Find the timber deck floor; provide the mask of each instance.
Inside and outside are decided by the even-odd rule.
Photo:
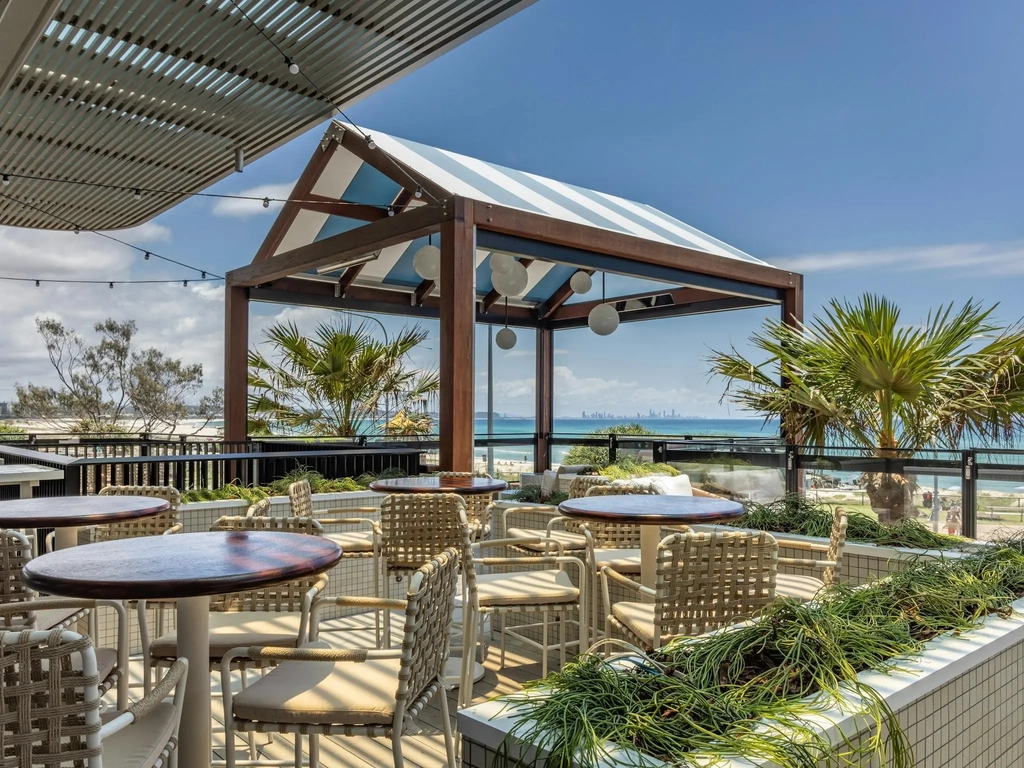
[[[523,653],[509,644],[505,668],[499,669],[500,654],[496,644],[492,647],[485,663],[485,676],[474,685],[474,702],[519,690],[523,682],[541,677],[541,663],[537,653]],[[320,736],[320,764],[322,768],[366,768],[370,766],[392,766],[391,740],[366,737]],[[421,712],[416,721],[419,731],[415,729],[403,738],[403,752],[407,768],[441,768],[446,765],[444,738],[441,728],[441,714],[435,697]],[[374,647],[373,619],[363,615],[322,622],[320,631],[343,630],[344,645],[354,647]],[[257,734],[257,765],[293,765],[294,743],[291,734]],[[220,671],[211,676],[214,759],[224,760],[223,712],[220,696]],[[141,697],[141,660],[134,656],[131,661],[132,699]],[[235,755],[241,766],[251,757],[243,737],[237,737]],[[454,688],[447,694],[454,732],[457,692]],[[304,751],[309,740],[303,738]],[[402,626],[397,619],[392,625]],[[456,731],[456,744],[460,738]]]

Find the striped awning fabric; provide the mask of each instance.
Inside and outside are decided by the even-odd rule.
[[[21,31],[39,37],[19,63],[6,61],[24,43],[10,27],[18,20],[12,11],[4,27],[4,2],[0,1],[0,49],[0,120],[0,171],[9,174],[169,191],[142,194],[137,201],[131,189],[110,191],[73,184],[21,178],[0,190],[0,224],[56,229],[113,229],[137,225],[233,171],[237,147],[251,161],[334,114],[317,87],[342,109],[533,2],[525,0],[219,0],[13,0],[54,11]],[[281,53],[260,33],[262,29],[300,68],[302,74],[292,75]]]
[[[339,130],[371,135],[379,150],[433,182],[451,196],[459,196],[519,209],[663,243],[668,243],[754,264],[766,263],[649,205],[494,164],[450,151],[338,122],[327,133],[336,136]],[[380,206],[393,205],[403,187],[350,152],[339,148],[312,190],[316,194],[353,203]],[[413,267],[414,253],[427,242],[427,237],[383,249],[377,258],[361,267],[356,283],[412,291],[422,282]],[[281,253],[362,225],[362,221],[303,209],[298,215],[276,251]],[[572,266],[537,261],[528,270],[530,280],[523,303],[534,304],[546,301],[576,270]],[[491,290],[490,251],[477,250],[476,292],[483,296]],[[336,278],[344,271],[330,265],[317,271],[318,276]],[[426,197],[411,202],[412,206],[430,203]]]

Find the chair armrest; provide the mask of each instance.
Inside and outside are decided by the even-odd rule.
[[[656,596],[656,591],[650,588],[646,587],[635,581],[624,576],[607,565],[601,571],[602,578],[611,580],[637,593],[652,596]]]
[[[544,544],[546,548],[553,546],[560,554],[562,550],[562,545],[557,541],[544,536],[536,537],[513,537],[501,539],[492,539],[473,542],[472,546],[477,549],[490,548],[500,546],[521,546],[524,544]]]
[[[809,541],[793,540],[779,541],[781,547],[806,551],[823,552],[828,552],[830,544]]]
[[[91,599],[56,597],[36,597],[31,600],[20,602],[0,604],[0,617],[23,613],[33,613],[39,610],[58,609],[78,609],[78,612],[68,618],[73,621],[83,617],[90,610],[94,609],[97,604],[96,600]]]
[[[508,520],[510,515],[523,513],[536,514],[555,516],[560,514],[557,507],[553,505],[542,505],[523,506],[509,507],[505,509],[502,516],[503,522],[503,529],[507,531],[509,527]]]
[[[171,527],[164,531],[162,535],[170,535],[180,533],[183,531],[183,524],[179,522],[175,524]]]
[[[546,526],[546,531],[549,536],[551,532],[555,523],[560,523],[564,525],[565,521],[571,519],[563,515],[559,515],[551,518],[548,522]]]
[[[786,557],[778,557],[778,563],[780,566],[784,565],[792,567],[805,568],[809,568],[819,570],[838,567],[838,562],[829,560],[824,560],[806,559]]]
[[[319,614],[321,607],[325,604],[332,604],[339,607],[352,607],[381,610],[405,610],[407,606],[407,600],[357,596],[338,596],[336,597],[324,597],[313,601],[310,617],[309,636],[311,640],[316,640],[319,635]]]
[[[298,639],[300,642],[309,635],[310,628],[312,624],[312,612],[318,595],[326,589],[328,582],[328,577],[325,575],[321,575],[317,582],[312,586],[302,598],[300,624]]]
[[[266,646],[253,646],[255,647],[233,649],[228,653],[235,658],[240,656],[254,660],[283,661],[346,662],[360,663],[373,659],[401,658],[401,649],[382,650],[372,649],[344,649],[303,647],[298,649]]]
[[[152,711],[167,697],[171,690],[175,688],[175,703],[177,707],[186,683],[186,675],[188,668],[187,660],[180,658],[175,660],[158,684],[145,696],[116,717],[103,725],[100,730],[101,740],[121,730],[125,727],[140,720]]]

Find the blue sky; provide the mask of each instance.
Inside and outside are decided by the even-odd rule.
[[[806,273],[807,315],[832,296],[853,297],[867,290],[884,293],[901,303],[910,322],[939,303],[974,298],[1000,303],[1003,321],[1019,318],[1024,254],[1021,70],[1024,4],[1016,2],[685,3],[647,0],[624,6],[607,0],[539,0],[532,7],[350,109],[349,117],[371,128],[654,205],[770,263]],[[687,413],[720,415],[721,382],[708,381],[702,357],[709,346],[739,345],[768,313],[750,311],[625,326],[604,340],[583,331],[558,335],[557,414],[576,414],[581,408],[634,411],[644,403]],[[8,359],[8,374],[0,377],[0,400],[10,398],[13,380],[45,379],[47,362],[26,318],[45,309],[83,327],[112,313],[137,318],[144,341],[205,365],[209,384],[220,379],[221,303],[214,289],[45,289],[45,294],[6,285],[0,297],[19,333],[0,341],[0,358]],[[183,204],[133,236],[168,255],[221,272],[250,260],[273,218],[261,209],[241,218],[198,198]],[[218,192],[292,183],[323,131],[320,127],[216,186]],[[46,253],[84,251],[85,235],[37,235],[0,230],[0,263],[6,269],[47,269]],[[497,357],[497,409],[525,414],[532,412],[532,339],[521,337],[517,350]],[[94,245],[89,252],[116,275],[148,276],[163,268]],[[255,328],[281,308],[256,311]],[[429,343],[420,362],[436,359],[436,343]],[[315,318],[309,312],[288,313],[306,323]]]

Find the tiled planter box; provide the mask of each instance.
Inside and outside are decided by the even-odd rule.
[[[1019,682],[1024,663],[1024,619],[1017,613],[1007,619],[990,615],[979,628],[959,636],[945,636],[929,642],[920,658],[900,662],[900,670],[888,675],[875,672],[861,673],[860,680],[880,693],[892,709],[914,752],[914,764],[920,768],[1016,768],[1024,763],[1024,688]],[[512,712],[493,699],[458,713],[464,768],[489,768],[495,764],[495,751],[514,721]],[[842,744],[844,737],[855,743],[871,734],[852,701],[848,712],[831,711],[808,719],[830,737],[833,744]],[[737,759],[715,764],[732,768],[771,767],[775,764],[749,759]],[[609,761],[605,765],[639,766],[641,757],[633,752],[619,761]],[[530,754],[529,745],[511,746],[511,755]],[[1024,599],[1014,604],[1015,612],[1024,611]],[[655,766],[665,764],[648,758],[645,764]]]
[[[327,573],[329,579],[326,596],[350,595],[357,596],[373,596],[373,575],[371,558],[344,559]],[[244,515],[249,505],[246,500],[228,500],[182,504],[179,509],[179,517],[185,532],[206,532],[222,516]],[[379,506],[381,495],[370,491],[313,494],[314,510],[369,507],[378,507],[376,514],[357,513],[352,516],[379,519]],[[108,609],[99,611],[97,645],[112,646],[116,644],[115,624],[112,611]],[[130,654],[141,651],[137,619],[134,611],[129,616]],[[274,497],[271,506],[271,515],[287,516],[290,511],[289,497]],[[322,618],[332,618],[354,612],[356,609],[325,608],[321,613]],[[156,636],[156,609],[147,611],[147,618],[151,638]],[[166,629],[174,628],[174,611],[165,611]]]

